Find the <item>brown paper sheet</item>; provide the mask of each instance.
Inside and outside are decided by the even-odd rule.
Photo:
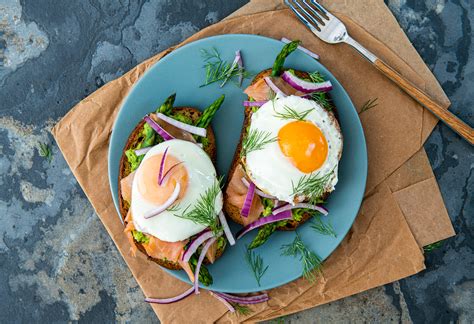
[[[435,180],[421,144],[436,122],[397,88],[386,81],[350,49],[340,46],[330,46],[317,41],[287,10],[272,11],[281,1],[253,1],[242,9],[238,19],[229,19],[203,30],[185,42],[212,35],[228,33],[253,33],[277,38],[284,37],[302,39],[305,46],[323,55],[322,63],[328,67],[342,83],[359,108],[368,98],[379,97],[379,106],[360,114],[367,138],[369,154],[369,173],[367,195],[355,224],[341,245],[325,263],[324,278],[313,287],[301,279],[270,291],[271,300],[267,303],[253,307],[253,313],[247,317],[249,321],[262,320],[298,311],[340,298],[417,273],[424,268],[420,246],[448,237],[454,234]],[[120,78],[107,84],[74,107],[53,129],[53,134],[70,167],[146,296],[173,296],[186,289],[186,284],[166,274],[154,263],[149,262],[141,254],[135,259],[128,254],[129,246],[111,199],[107,177],[107,158],[108,144],[113,122],[122,101],[132,86],[148,67],[168,53],[170,49],[142,63]],[[357,7],[352,2],[334,1],[325,5],[332,9],[337,9],[353,36],[447,106],[449,102],[434,78],[419,57],[382,1],[367,1],[371,6],[371,15],[364,6]],[[152,305],[162,322],[185,322],[191,318],[196,322],[235,322],[247,319],[226,313],[226,308],[205,292],[174,305]],[[382,40],[390,39],[390,48],[397,51],[398,56],[369,32]],[[382,17],[384,33],[379,32],[381,21],[372,17]],[[436,210],[421,208],[436,205]],[[258,7],[258,13],[248,14]],[[271,24],[277,20],[279,25]]]

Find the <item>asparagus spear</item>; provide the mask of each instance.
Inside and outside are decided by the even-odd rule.
[[[225,98],[225,95],[222,95],[208,107],[206,108],[198,120],[197,119],[196,126],[198,127],[207,128],[215,114],[222,104]]]
[[[280,52],[275,60],[272,70],[272,72],[271,76],[278,76],[280,75],[283,68],[283,65],[287,56],[297,49],[298,45],[300,44],[300,40],[295,40],[285,45]]]
[[[199,282],[206,286],[208,286],[212,284],[213,283],[213,279],[209,272],[207,268],[203,263],[200,268],[199,275]],[[190,258],[189,263],[192,271],[194,272],[197,265],[198,260],[198,256],[197,258],[195,254]]]
[[[157,109],[157,113],[164,113],[162,114],[167,115],[171,114],[173,107],[174,102],[176,97],[176,93],[173,93],[173,94],[169,96],[161,106]]]
[[[260,228],[256,236],[253,240],[248,247],[248,249],[253,249],[258,247],[265,243],[271,235],[276,229],[278,223],[270,223],[272,224],[267,224]]]

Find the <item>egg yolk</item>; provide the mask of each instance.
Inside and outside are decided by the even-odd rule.
[[[173,168],[163,182],[161,186],[158,183],[159,171],[163,155],[162,153],[151,157],[142,162],[137,174],[138,186],[138,190],[145,200],[155,204],[163,204],[172,194],[178,181],[180,185],[180,192],[178,198],[179,199],[183,197],[187,187],[188,181],[188,174],[185,166],[181,164]],[[168,153],[166,157],[163,173],[164,176],[168,170],[180,161],[169,153]]]
[[[295,121],[287,124],[280,129],[278,135],[278,141],[281,152],[287,157],[296,168],[305,173],[310,173],[320,168],[326,160],[328,152],[328,145],[325,137],[321,130],[317,126],[310,122],[306,121]]]

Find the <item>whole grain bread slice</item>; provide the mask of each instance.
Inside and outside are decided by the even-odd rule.
[[[134,129],[130,135],[122,153],[119,170],[119,181],[127,176],[131,173],[131,166],[125,154],[125,152],[131,148],[136,147],[137,143],[142,139],[142,130],[145,122],[141,121]],[[216,141],[214,133],[211,126],[207,126],[207,136],[208,142],[204,149],[211,159],[214,164],[216,163]],[[173,270],[179,270],[183,268],[176,262],[173,262],[169,260],[153,258],[147,254],[142,244],[134,241],[137,248],[151,260],[166,268]],[[193,107],[173,107],[173,113],[177,113],[185,115],[195,122],[196,122],[203,112]],[[129,203],[122,198],[121,188],[119,184],[119,201],[120,213],[126,227],[126,223],[125,219],[130,207]],[[221,248],[217,250],[216,259],[222,255],[225,248],[225,243]],[[204,261],[207,265],[210,261],[205,257]]]
[[[236,149],[229,173],[227,178],[229,182],[232,176],[238,166],[243,163],[240,158],[240,154],[242,149],[242,143],[244,138],[247,134],[247,130],[251,120],[252,112],[253,114],[252,107],[244,107],[244,121],[242,127],[239,143]],[[227,189],[224,192],[224,209],[228,217],[229,217],[235,222],[244,225],[241,216],[241,207],[230,204],[227,194]],[[286,222],[285,226],[278,226],[276,230],[289,231],[295,230],[299,226],[311,218],[311,214],[307,213],[304,213],[300,221],[290,220]],[[271,75],[272,68],[269,68],[258,73],[251,82],[252,85],[261,79]],[[295,75],[301,78],[309,78],[309,73],[302,71],[294,70]],[[337,120],[337,112],[334,105],[329,113],[330,117]],[[329,196],[329,192],[326,192],[322,198],[325,199]],[[339,123],[336,123],[336,124],[339,129]],[[227,188],[228,182],[225,188]]]

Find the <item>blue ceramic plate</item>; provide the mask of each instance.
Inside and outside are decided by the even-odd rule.
[[[220,175],[227,175],[238,141],[242,124],[244,111],[242,103],[246,98],[241,89],[230,83],[221,89],[217,83],[204,87],[199,87],[204,81],[203,61],[199,50],[215,47],[225,60],[232,61],[236,50],[241,49],[246,69],[255,74],[264,69],[271,67],[276,56],[281,50],[283,43],[274,39],[253,35],[223,35],[204,39],[191,43],[172,52],[148,70],[129,93],[116,119],[110,142],[109,155],[109,180],[115,206],[118,211],[118,174],[120,157],[128,136],[144,115],[154,110],[173,92],[177,93],[175,106],[192,106],[202,110],[224,93],[226,97],[224,103],[212,121],[212,126],[216,134],[218,158],[217,170]],[[331,81],[334,87],[331,94],[338,111],[340,124],[344,138],[344,147],[339,169],[339,181],[327,204],[330,213],[326,220],[332,222],[337,238],[316,233],[310,226],[309,222],[300,227],[298,231],[305,243],[323,259],[327,258],[336,248],[349,230],[358,212],[365,188],[367,172],[367,155],[364,134],[356,111],[348,95],[341,85],[324,66],[299,50],[287,57],[285,66],[305,71],[319,71]],[[272,235],[268,241],[256,250],[269,267],[258,286],[251,270],[244,261],[245,245],[250,243],[256,232],[245,235],[234,247],[227,246],[223,256],[213,265],[208,266],[215,282],[208,289],[219,291],[239,293],[260,291],[280,286],[300,277],[302,273],[302,266],[297,258],[280,255],[280,247],[284,244],[292,242],[295,236],[295,232],[278,232]],[[189,282],[184,271],[167,271],[172,275],[184,281]],[[241,227],[229,221],[234,233]],[[247,79],[243,85],[243,89],[250,83]]]

